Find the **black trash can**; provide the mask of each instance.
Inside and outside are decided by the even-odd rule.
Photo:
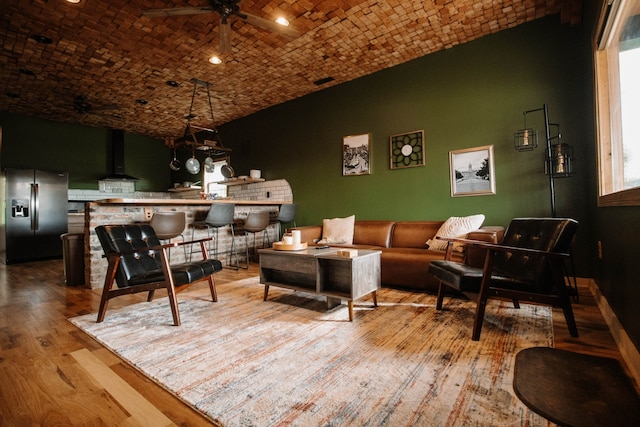
[[[66,284],[72,286],[82,285],[85,281],[84,274],[84,233],[65,233],[60,236],[62,240],[63,248],[64,271],[66,279]]]

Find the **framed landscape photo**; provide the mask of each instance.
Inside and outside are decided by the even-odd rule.
[[[493,155],[493,145],[489,145],[474,148],[449,151],[451,192],[451,197],[483,195],[488,195],[495,194],[495,179]]]
[[[343,139],[343,149],[342,172],[343,176],[352,175],[361,175],[370,174],[370,134],[365,134],[346,136]]]
[[[425,165],[424,150],[424,130],[419,130],[390,136],[390,169],[408,168]]]

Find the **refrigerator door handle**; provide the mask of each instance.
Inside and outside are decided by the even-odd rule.
[[[39,184],[31,184],[31,196],[30,200],[31,208],[31,230],[38,230],[39,226],[39,222],[38,218],[39,214]]]

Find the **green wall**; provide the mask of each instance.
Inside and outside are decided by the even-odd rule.
[[[113,162],[111,147],[111,129],[69,124],[0,112],[0,122],[2,129],[1,168],[32,168],[65,171],[69,172],[69,188],[98,190],[98,180],[113,173]],[[135,183],[137,191],[164,191],[171,186],[171,177],[168,165],[171,158],[169,150],[162,141],[125,132],[125,173],[140,179]]]
[[[589,205],[595,194],[588,177],[591,165],[584,163],[594,152],[593,139],[592,98],[588,45],[584,43],[584,28],[560,24],[556,15],[443,51],[267,109],[222,126],[221,131],[225,145],[233,148],[232,163],[238,174],[246,174],[250,168],[262,169],[266,179],[285,178],[290,182],[299,210],[297,224],[319,224],[323,218],[355,214],[356,218],[405,220],[436,219],[479,213],[486,214],[486,224],[506,225],[513,216],[550,216],[549,180],[544,174],[544,148],[529,152],[516,152],[513,147],[513,133],[523,126],[523,111],[538,108],[548,103],[551,122],[561,124],[564,141],[575,146],[579,171],[574,177],[556,180],[557,215],[577,218],[581,224],[576,247],[576,260],[581,275],[591,276],[588,248],[594,246],[589,232]],[[451,198],[449,178],[449,151],[494,144],[496,195]],[[389,169],[389,136],[419,129],[425,130],[426,166],[395,170]],[[342,176],[342,136],[372,133],[372,175]],[[542,112],[528,116],[528,122],[543,132]]]

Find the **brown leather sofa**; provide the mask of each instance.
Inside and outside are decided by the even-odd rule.
[[[428,249],[426,241],[433,238],[444,221],[396,221],[374,220],[356,220],[354,230],[353,245],[338,244],[331,247],[337,247],[359,249],[372,249],[381,250],[381,280],[383,286],[411,290],[436,292],[438,287],[437,281],[426,273],[431,260],[444,259],[444,251]],[[504,226],[485,226],[468,234],[466,238],[496,243],[500,242],[504,233]],[[304,226],[291,229],[301,231],[301,241],[315,246],[322,237],[322,226]],[[474,266],[483,266],[484,253],[474,249],[454,253],[454,260],[463,261]]]

